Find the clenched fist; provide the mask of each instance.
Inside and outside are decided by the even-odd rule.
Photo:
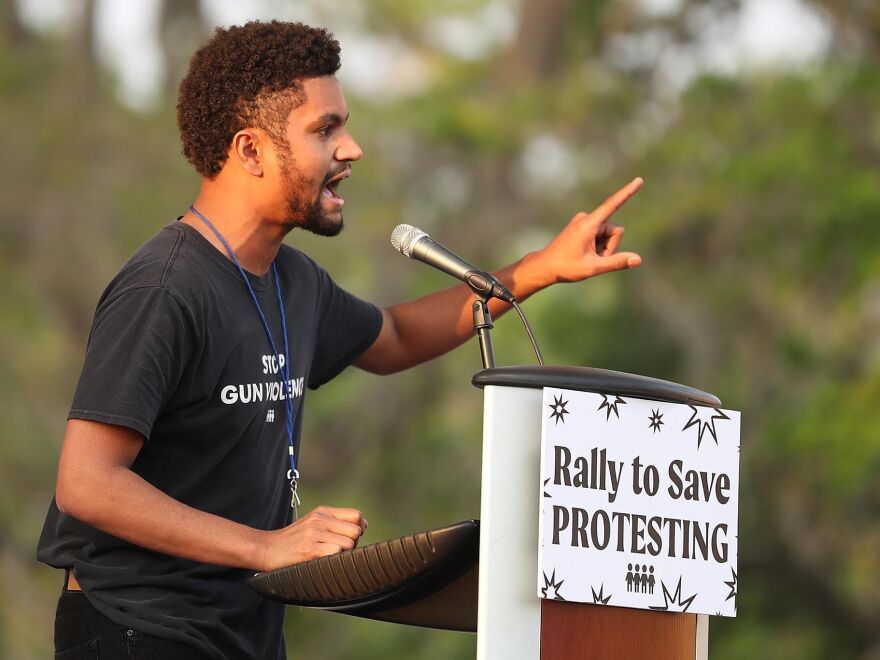
[[[320,506],[285,528],[264,532],[256,554],[254,568],[263,571],[273,570],[312,559],[337,553],[354,548],[369,524],[361,512],[355,509]]]

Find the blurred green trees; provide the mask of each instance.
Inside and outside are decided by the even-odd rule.
[[[835,44],[826,62],[811,69],[729,77],[701,76],[679,96],[657,92],[650,63],[621,69],[610,54],[615,37],[661,29],[686,42],[689,12],[731,2],[683,2],[678,13],[661,18],[641,13],[636,3],[521,2],[519,28],[477,57],[456,57],[429,37],[444,16],[486,11],[487,2],[393,3],[361,2],[363,30],[407,44],[427,64],[422,89],[398,96],[349,92],[351,128],[366,154],[345,186],[348,228],[333,242],[295,232],[288,239],[320,260],[346,287],[377,303],[392,303],[449,284],[440,276],[391,254],[386,235],[399,221],[417,224],[479,263],[495,266],[540,247],[579,209],[590,209],[636,174],[647,179],[644,188],[617,216],[628,229],[625,245],[644,255],[641,269],[546,291],[525,304],[549,361],[624,370],[678,381],[715,392],[729,408],[743,410],[738,618],[711,620],[711,657],[878,657],[880,647],[880,345],[880,90],[875,23],[868,4],[854,17],[834,13]],[[0,108],[5,148],[0,151],[0,273],[3,277],[0,378],[5,433],[0,444],[0,575],[7,598],[0,600],[0,658],[48,657],[60,576],[33,561],[34,547],[53,488],[58,449],[95,302],[104,285],[136,246],[187,208],[199,181],[179,154],[171,96],[156,111],[135,113],[117,102],[107,73],[77,74],[91,60],[71,58],[72,40],[33,34],[6,21],[0,46]],[[481,395],[468,384],[479,363],[476,343],[442,359],[381,381],[353,370],[309,397],[303,453],[305,504],[359,505],[370,519],[369,541],[479,515]],[[287,636],[292,658],[466,658],[474,655],[474,638],[290,609]],[[500,320],[494,339],[499,364],[531,363],[530,348],[515,318]]]

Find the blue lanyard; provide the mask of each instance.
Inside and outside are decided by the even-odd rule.
[[[273,339],[268,323],[248,277],[227,241],[211,222],[191,205],[190,210],[206,224],[213,232],[226,249],[231,259],[238,269],[254,303],[273,353],[277,365],[283,381],[282,390],[285,394],[285,400],[287,415],[286,424],[290,469],[287,474],[291,489],[291,505],[295,514],[300,501],[297,490],[298,486],[299,473],[296,467],[297,458],[294,446],[294,435],[292,389],[290,374],[289,349],[286,319],[279,277],[274,259],[271,266],[274,278],[283,336],[284,348],[284,360],[283,365]]]

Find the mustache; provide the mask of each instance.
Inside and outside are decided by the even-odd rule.
[[[347,164],[334,171],[329,172],[324,178],[322,185],[326,185],[328,183],[333,179],[343,173],[347,176],[351,175],[351,164]]]

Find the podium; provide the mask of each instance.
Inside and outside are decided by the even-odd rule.
[[[530,658],[546,660],[581,658],[607,658],[698,659],[708,657],[708,618],[704,615],[658,612],[538,599],[536,593],[538,533],[540,444],[544,387],[549,387],[713,407],[721,406],[714,395],[666,381],[606,370],[570,367],[506,367],[484,370],[474,375],[473,384],[484,389],[484,423],[481,496],[481,524],[477,659],[496,660],[507,658]]]
[[[475,374],[472,383],[484,391],[484,422],[482,456],[481,519],[386,541],[254,576],[250,584],[264,596],[288,603],[397,623],[477,633],[477,660],[569,660],[574,658],[705,659],[708,655],[708,616],[695,614],[662,612],[540,599],[536,593],[539,536],[540,476],[543,388],[547,387],[717,408],[721,402],[711,394],[664,380],[599,369],[553,366],[487,368]]]

